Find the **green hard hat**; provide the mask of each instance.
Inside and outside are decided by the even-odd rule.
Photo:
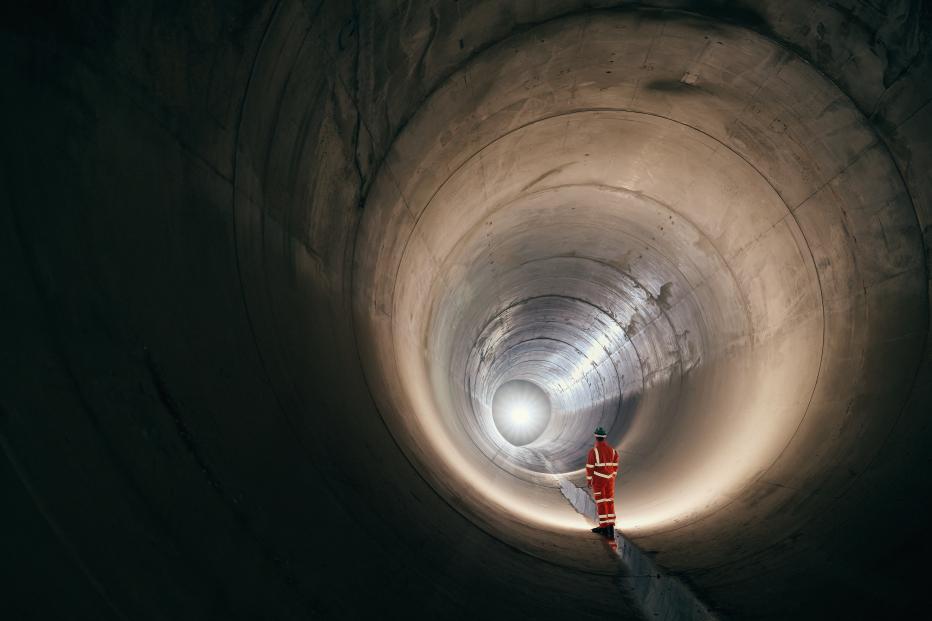
[[[596,437],[604,437],[607,435],[604,429],[601,426],[596,429],[594,433]]]

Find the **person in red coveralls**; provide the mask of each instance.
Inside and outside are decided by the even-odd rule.
[[[617,475],[618,461],[618,452],[605,442],[606,433],[602,427],[598,427],[595,431],[595,444],[588,454],[586,469],[587,486],[592,490],[597,509],[599,526],[591,530],[614,540],[614,525],[615,521],[614,498],[615,479]]]

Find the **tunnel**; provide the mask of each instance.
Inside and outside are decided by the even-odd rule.
[[[4,618],[17,619],[649,619],[916,619],[915,606],[928,606],[932,473],[932,345],[928,342],[932,203],[932,9],[921,0],[740,1],[463,0],[41,3],[9,9],[2,25],[4,130],[0,222],[3,324],[0,411]],[[624,544],[657,568],[641,572],[597,535],[571,496],[585,493],[585,459],[598,426],[619,454],[615,524]],[[659,580],[672,581],[702,607],[703,615],[637,595]]]

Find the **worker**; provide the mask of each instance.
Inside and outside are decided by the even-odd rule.
[[[595,444],[588,454],[586,469],[587,486],[592,490],[597,509],[599,525],[591,531],[600,534],[614,540],[614,525],[615,521],[614,498],[614,490],[619,458],[616,450],[605,442],[606,432],[601,426],[595,430]]]

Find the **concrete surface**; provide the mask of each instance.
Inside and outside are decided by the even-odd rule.
[[[149,2],[31,5],[9,10],[0,37],[4,147],[0,183],[0,274],[3,327],[0,363],[0,466],[4,503],[1,584],[13,618],[281,618],[387,616],[438,618],[639,618],[638,607],[617,588],[618,565],[560,493],[560,479],[578,482],[593,426],[603,424],[622,455],[618,497],[619,527],[659,566],[683,580],[721,619],[895,618],[926,598],[932,406],[929,255],[932,212],[932,72],[930,8],[919,0],[810,2],[498,0],[357,3],[280,1],[259,3]],[[527,446],[513,447],[496,432],[489,406],[498,386],[509,380],[532,381],[548,391],[553,412],[542,434]]]
[[[618,530],[613,535],[605,540],[606,545],[618,556],[621,567],[618,583],[619,589],[631,597],[645,618],[672,621],[712,621],[717,618],[688,586],[682,580],[668,574]],[[597,506],[588,489],[577,486],[564,479],[560,481],[561,493],[577,512],[586,517],[591,525],[598,526]]]

